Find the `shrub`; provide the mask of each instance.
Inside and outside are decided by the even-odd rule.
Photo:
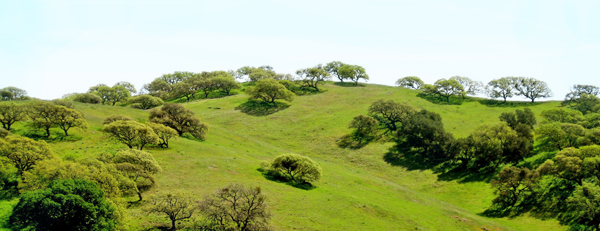
[[[285,177],[289,180],[293,182],[298,184],[302,184],[314,182],[320,179],[322,174],[322,170],[320,166],[315,162],[308,157],[302,156],[295,154],[284,154],[275,158],[270,165],[271,170]]]
[[[74,96],[73,100],[77,102],[95,104],[99,104],[102,102],[102,98],[92,93],[81,93],[83,94],[78,94]]]

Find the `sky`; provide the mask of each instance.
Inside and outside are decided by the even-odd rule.
[[[135,1],[89,0],[55,1],[0,1],[0,87],[13,86],[27,90],[29,96],[45,99],[59,98],[68,93],[86,92],[89,87],[101,83],[111,85],[120,81],[128,81],[138,88],[163,74],[179,71],[195,72],[236,69],[243,66],[271,65],[277,73],[293,73],[297,70],[336,60],[364,67],[370,78],[369,83],[393,85],[397,79],[407,76],[418,76],[427,83],[458,75],[485,83],[506,76],[532,77],[547,82],[554,95],[551,100],[561,100],[573,84],[600,85],[600,9],[600,1],[509,0],[505,1],[422,1],[382,0],[360,1],[295,0],[279,1],[205,1],[151,0]]]

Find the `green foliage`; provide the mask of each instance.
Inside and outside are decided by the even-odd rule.
[[[154,174],[161,172],[162,169],[151,154],[143,151],[135,150],[126,150],[117,152],[112,160],[116,168],[135,183],[136,192],[140,202],[142,199],[142,193],[147,191],[156,185]]]
[[[186,220],[192,217],[192,216],[197,209],[197,202],[194,201],[193,195],[185,193],[179,192],[168,192],[159,194],[151,199],[149,203],[150,207],[146,209],[149,213],[155,213],[167,216],[171,221],[171,230],[177,230],[176,223],[177,221]]]
[[[483,84],[481,82],[472,80],[470,78],[466,77],[456,76],[454,76],[450,78],[450,80],[454,80],[458,82],[463,88],[464,89],[464,93],[468,95],[476,95],[481,92],[482,92],[483,88]]]
[[[446,151],[448,147],[454,140],[453,135],[445,131],[442,122],[441,116],[436,113],[423,109],[412,114],[403,124],[402,129],[396,132],[396,141],[399,147],[404,148],[412,149],[420,153],[423,159],[431,161],[446,161],[449,157]]]
[[[437,80],[434,84],[435,89],[434,93],[441,97],[442,97],[446,98],[446,102],[450,102],[450,97],[453,96],[460,96],[462,97],[465,93],[465,91],[463,87],[457,80],[451,79],[445,80],[447,79],[439,79],[441,80]]]
[[[135,146],[141,150],[143,150],[143,147],[148,144],[159,144],[159,138],[149,126],[133,121],[127,121],[119,120],[105,125],[104,124],[103,131],[109,133],[110,137],[126,145],[131,149]]]
[[[414,110],[411,106],[404,104],[397,103],[392,100],[385,100],[381,99],[376,101],[371,104],[368,111],[370,116],[374,118],[378,121],[380,125],[387,129],[390,134],[398,130],[402,124],[406,122],[414,112]]]
[[[501,121],[505,122],[513,129],[518,130],[518,126],[520,125],[524,125],[532,129],[535,124],[537,124],[537,121],[534,114],[531,110],[530,108],[524,108],[523,110],[517,109],[514,113],[512,112],[502,112],[499,118]]]
[[[109,124],[116,121],[133,121],[133,119],[127,116],[121,115],[111,115],[107,117],[103,120],[103,125]]]
[[[3,128],[0,128],[0,138],[4,138],[9,135],[10,135],[10,131],[7,130]]]
[[[206,134],[208,131],[208,125],[202,122],[196,117],[195,117],[193,112],[189,110],[178,104],[167,103],[162,107],[158,109],[151,110],[149,118],[151,122],[162,124],[171,128],[177,131],[180,136],[185,133],[189,133],[196,138],[200,140],[206,140]]]
[[[345,76],[339,74],[339,69],[346,64],[343,63],[339,61],[334,61],[327,63],[324,67],[324,68],[330,75],[331,76],[338,78],[342,84],[345,77]]]
[[[27,117],[27,111],[25,106],[23,105],[17,104],[10,102],[0,102],[0,123],[2,123],[3,128],[10,131],[13,124],[19,121],[24,121]]]
[[[53,104],[49,102],[43,101],[35,101],[29,104],[28,117],[32,120],[31,126],[35,129],[43,129],[46,133],[46,137],[50,139],[51,132],[50,134],[50,129],[56,126],[53,120],[55,112],[57,107]]]
[[[130,83],[125,81],[122,81],[117,83],[113,86],[121,86],[128,90],[131,94],[133,94],[137,93],[137,91],[134,86],[134,85]]]
[[[319,90],[318,85],[323,84],[325,80],[326,81],[330,79],[330,75],[324,67],[320,64],[319,65],[309,68],[297,70],[296,73],[300,78],[302,82],[304,87],[309,88],[311,88],[318,92]],[[341,74],[340,69],[337,74]]]
[[[512,79],[514,88],[516,92],[516,95],[525,97],[532,100],[530,101],[533,103],[535,99],[551,97],[552,93],[551,91],[545,82],[533,78],[521,77],[513,77]]]
[[[83,93],[79,94],[76,94],[73,98],[74,101],[84,103],[94,104],[98,104],[102,103],[102,98],[99,96],[95,94],[91,93]]]
[[[600,111],[600,100],[597,96],[588,94],[583,94],[575,100],[570,104],[572,108],[581,112],[585,115],[591,113],[596,113]]]
[[[227,95],[230,95],[232,89],[241,89],[241,85],[235,81],[235,79],[231,76],[221,76],[213,78],[213,81],[215,88],[223,92]]]
[[[51,101],[53,102],[52,103],[59,106],[63,106],[70,109],[75,109],[75,106],[72,101],[70,101],[62,99],[55,99]]]
[[[497,209],[509,209],[535,194],[535,192],[538,187],[538,182],[540,178],[539,172],[523,167],[518,167],[510,166],[502,169],[496,178],[491,181],[491,187],[495,189],[494,193],[498,196],[492,200],[494,206],[499,208]]]
[[[45,230],[112,230],[116,228],[117,223],[115,213],[116,208],[104,199],[104,192],[93,183],[85,180],[75,179],[77,180],[60,180],[52,182],[48,189],[24,193],[21,199],[15,207],[12,215],[10,221],[14,226],[20,229]]]
[[[295,94],[287,89],[285,86],[279,83],[273,79],[264,79],[258,81],[254,87],[248,87],[245,92],[250,95],[251,99],[259,99],[269,103],[273,104],[273,106],[277,106],[274,100],[281,99],[285,100],[289,102],[294,101]]]
[[[358,86],[358,82],[361,78],[362,79],[366,81],[369,80],[369,76],[366,73],[364,68],[360,66],[356,65],[351,65],[345,64],[338,68],[338,76],[340,76],[344,79],[348,79],[354,82],[355,82],[355,86]]]
[[[580,122],[580,126],[581,125],[588,129],[600,127],[600,113],[589,113],[585,115],[584,116],[583,121]]]
[[[220,189],[205,198],[200,205],[201,212],[217,226],[217,230],[234,230],[238,231],[255,230],[268,230],[268,221],[270,217],[266,202],[266,198],[262,193],[261,187],[255,187],[247,188],[240,184],[231,184],[228,186]]]
[[[128,101],[131,105],[131,107],[135,108],[144,109],[144,110],[153,108],[164,104],[163,100],[158,97],[156,97],[149,95],[139,95],[141,96],[136,96],[129,99]]]
[[[540,125],[537,129],[536,132],[542,144],[542,146],[548,150],[561,150],[565,148],[572,147],[577,147],[583,142],[582,140],[585,135],[585,129],[580,125],[575,124],[554,122]]]
[[[68,131],[69,130],[74,127],[79,128],[84,130],[88,128],[88,125],[82,113],[74,109],[69,108],[62,106],[57,105],[54,109],[54,112],[52,116],[52,122],[60,128],[63,132],[64,130],[65,136],[69,136]]]
[[[396,85],[407,88],[409,88],[417,90],[421,89],[421,88],[424,84],[424,82],[419,78],[415,76],[408,76],[397,80],[396,83]]]
[[[57,180],[78,179],[84,179],[96,183],[103,191],[108,198],[116,198],[125,195],[134,194],[137,190],[133,181],[127,178],[112,165],[104,163],[95,159],[90,159],[83,162],[63,161],[57,158],[39,162],[34,169],[24,173],[23,177],[24,179],[19,186],[21,190],[30,191],[41,189],[46,189],[50,183]]]
[[[142,91],[147,91],[150,95],[161,98],[161,99],[166,100],[171,94],[171,92],[173,88],[171,84],[160,78],[157,78],[150,83],[143,86]]]
[[[567,105],[572,107],[577,105],[580,98],[584,95],[589,95],[598,96],[600,93],[600,88],[597,87],[592,85],[581,85],[577,84],[572,87],[570,92],[566,94],[565,98],[561,105],[565,106]],[[584,113],[586,112],[581,112]]]
[[[270,169],[285,177],[289,180],[297,184],[302,184],[311,183],[317,181],[321,178],[322,172],[321,168],[318,164],[307,157],[294,154],[284,154],[277,157],[272,161],[270,165]]]
[[[10,86],[12,87],[7,87],[0,89],[0,101],[20,100],[24,100],[28,99],[26,91],[22,89],[14,87]]]
[[[6,158],[18,171],[18,175],[23,176],[23,172],[33,169],[37,163],[43,160],[53,158],[54,155],[49,146],[43,141],[36,141],[29,138],[13,135],[12,136],[8,136],[3,139],[4,141],[0,140],[0,154]]]
[[[371,117],[363,115],[359,115],[355,117],[350,123],[348,128],[352,128],[356,129],[352,133],[352,137],[360,143],[362,143],[363,140],[368,142],[368,141],[372,140],[376,137],[378,128],[380,123],[375,119]]]
[[[101,84],[94,87],[90,88],[90,93],[94,93],[102,99],[102,104],[108,104],[113,106],[117,103],[122,102],[126,102],[129,97],[131,97],[131,93],[127,87],[120,85],[114,85],[113,87],[109,87],[105,85]]]
[[[178,135],[177,131],[169,127],[165,126],[164,125],[150,122],[149,122],[145,125],[147,125],[152,128],[158,137],[160,141],[159,141],[158,145],[162,147],[169,148],[169,140],[173,138],[176,138]]]
[[[513,78],[515,77],[504,77],[502,78],[493,80],[488,83],[487,88],[487,93],[489,97],[494,99],[497,98],[503,98],[505,103],[507,99],[508,98],[512,98],[515,94],[514,83]]]
[[[551,109],[542,111],[541,115],[549,122],[570,123],[576,124],[584,120],[583,114],[580,112],[575,110],[559,108],[555,108]]]

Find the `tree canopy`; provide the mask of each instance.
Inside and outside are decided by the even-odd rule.
[[[246,93],[249,94],[252,99],[260,99],[266,102],[271,103],[275,106],[277,106],[275,100],[282,99],[287,101],[291,101],[295,98],[295,94],[287,89],[285,86],[273,79],[264,79],[258,81],[254,87],[249,87],[246,89]]]
[[[284,154],[277,157],[271,162],[270,167],[273,170],[277,172],[291,181],[298,184],[311,183],[317,181],[321,178],[322,172],[321,168],[318,164],[308,157],[302,156],[295,154]]]
[[[175,130],[180,135],[185,133],[189,133],[196,138],[200,140],[206,140],[206,134],[208,131],[208,125],[204,123],[200,122],[199,118],[196,117],[193,112],[178,104],[167,103],[162,108],[156,109],[151,110],[149,118],[151,122],[162,124]]]
[[[408,88],[419,90],[424,84],[424,83],[419,77],[413,76],[408,76],[397,80],[396,83],[396,85],[403,87]]]
[[[354,82],[356,86],[358,86],[358,82],[361,78],[362,79],[366,81],[369,80],[369,76],[366,73],[364,68],[360,66],[356,65],[350,65],[346,64],[339,67],[338,71],[338,75],[345,79],[348,79]]]

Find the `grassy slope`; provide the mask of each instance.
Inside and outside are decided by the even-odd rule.
[[[298,97],[289,108],[268,116],[257,117],[244,114],[234,108],[247,100],[247,96],[243,94],[219,99],[199,101],[184,104],[211,126],[207,141],[201,142],[184,139],[173,141],[171,150],[149,149],[160,162],[164,170],[158,177],[160,186],[152,192],[179,189],[194,192],[198,198],[232,182],[261,186],[268,199],[272,214],[271,224],[277,229],[286,230],[296,229],[309,230],[405,230],[412,229],[439,230],[475,230],[485,227],[489,229],[542,230],[563,230],[555,221],[543,221],[527,217],[492,219],[476,215],[488,207],[493,196],[488,184],[483,182],[459,183],[455,181],[441,181],[429,170],[410,171],[401,166],[391,166],[381,159],[391,144],[373,143],[359,150],[340,149],[334,142],[341,136],[348,133],[347,124],[357,114],[366,114],[368,106],[377,99],[391,99],[437,112],[442,115],[446,129],[459,137],[466,136],[481,124],[496,123],[501,112],[514,111],[514,107],[491,107],[475,102],[466,102],[461,105],[437,105],[417,97],[415,91],[405,89],[374,85],[349,89],[327,84],[325,93]],[[87,132],[75,132],[84,138],[80,141],[51,143],[55,152],[64,158],[74,159],[105,152],[112,152],[125,147],[108,140],[98,131],[105,116],[112,114],[125,114],[144,121],[148,113],[143,111],[119,107],[77,104],[78,108],[84,111],[92,127]],[[270,160],[279,154],[292,152],[308,156],[320,163],[324,171],[323,179],[311,190],[303,190],[280,183],[267,180],[257,170],[261,162]],[[131,228],[136,230],[167,222],[164,218],[142,212],[142,206],[130,208]],[[542,110],[559,105],[555,102],[535,104],[531,109],[538,115]]]

